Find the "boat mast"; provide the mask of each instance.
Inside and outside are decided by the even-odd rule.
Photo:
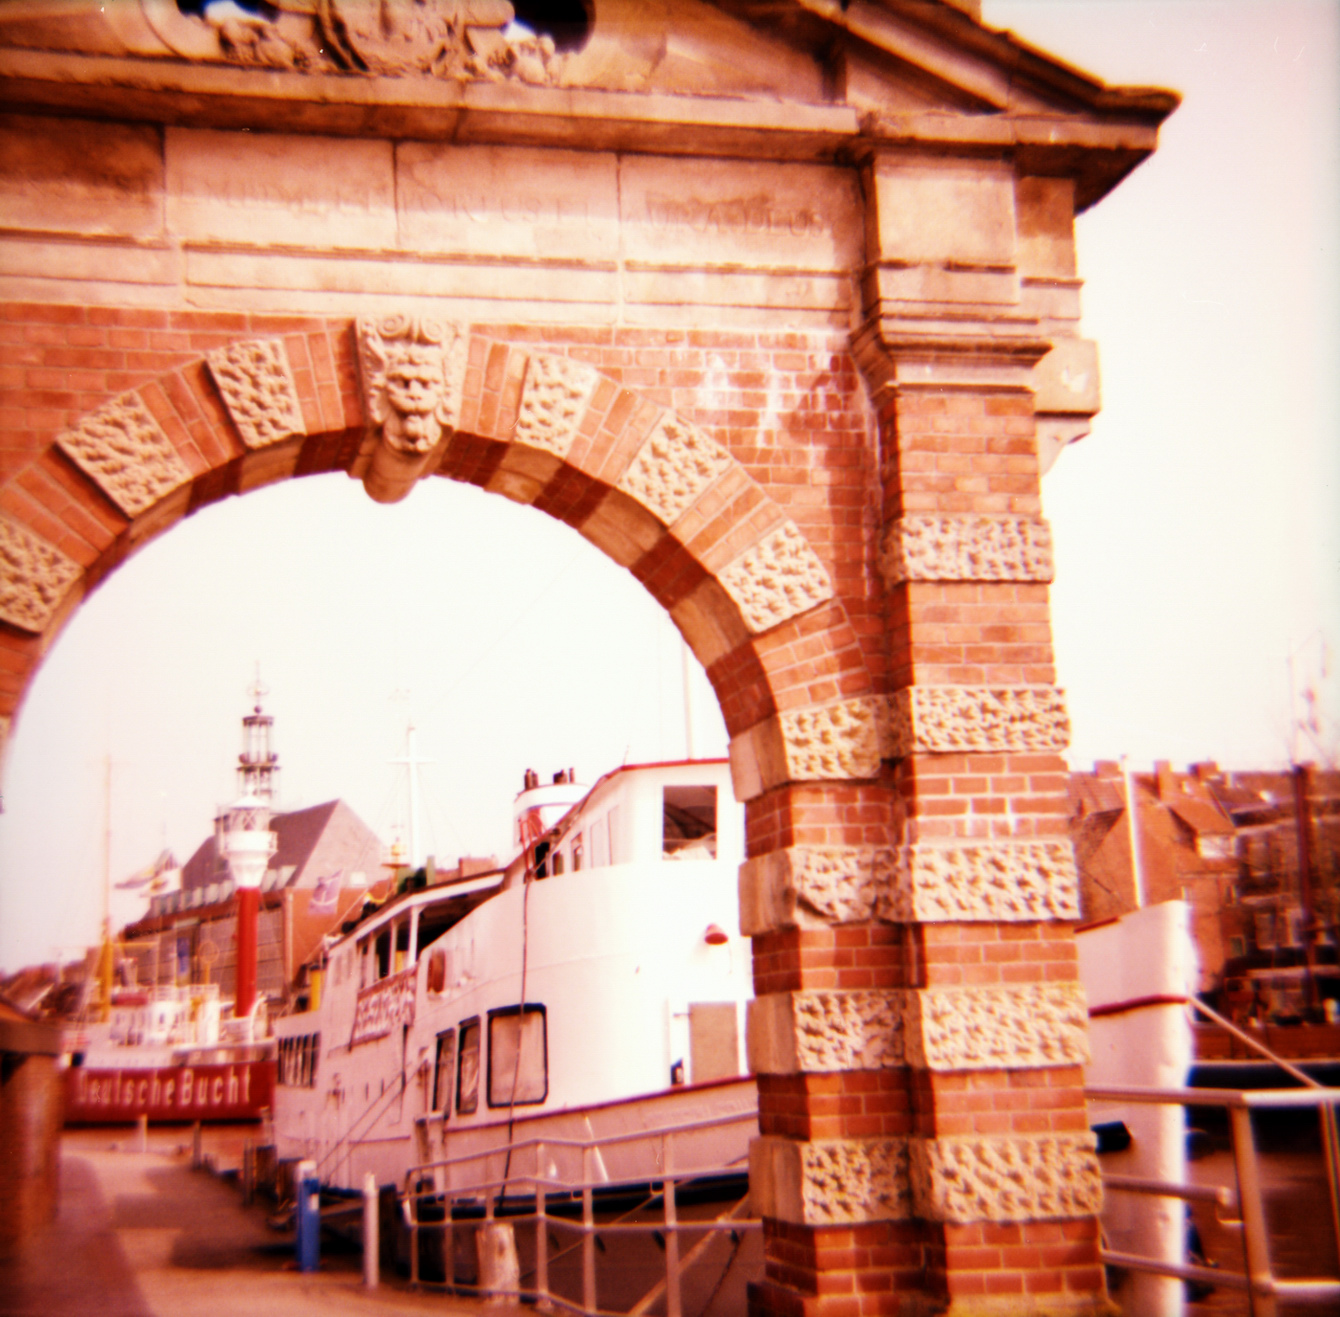
[[[411,871],[419,865],[419,793],[417,769],[434,761],[419,758],[417,753],[416,730],[412,722],[407,725],[407,751],[405,756],[391,759],[390,763],[403,765],[407,768],[409,805],[408,846],[407,860]]]
[[[100,1007],[100,1019],[104,1021],[110,1018],[114,963],[111,933],[110,891],[111,887],[111,783],[112,766],[110,753],[105,756],[104,767],[104,824],[103,847],[103,903],[102,936],[99,965]]]

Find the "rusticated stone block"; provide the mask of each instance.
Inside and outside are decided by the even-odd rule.
[[[305,424],[297,391],[284,343],[277,339],[254,339],[235,342],[207,354],[208,367],[244,445],[253,449],[265,447],[305,433]]]
[[[955,686],[915,686],[902,689],[889,698],[889,757],[900,758],[917,752],[950,753],[1047,752],[1064,750],[1069,743],[1069,723],[1062,690],[1047,685],[996,688]]]
[[[851,699],[831,704],[785,711],[778,716],[790,781],[871,778],[878,775],[885,738],[885,701],[876,697]]]
[[[532,354],[528,357],[522,395],[514,435],[515,440],[566,458],[599,377],[594,367],[571,358],[546,354]]]
[[[38,634],[44,631],[64,596],[80,575],[80,567],[62,552],[26,528],[0,517],[0,620],[27,632]]]
[[[907,581],[1005,581],[1050,582],[1053,578],[1051,529],[1043,519],[1026,516],[975,514],[911,514],[891,523],[884,536],[879,565],[886,588]]]
[[[964,1136],[910,1141],[910,1175],[917,1214],[927,1219],[962,1224],[978,1221],[1021,1222],[1096,1215],[1102,1207],[1102,1185],[1093,1134],[1085,1133],[1031,1136]]]
[[[1036,1068],[1085,1064],[1089,1058],[1086,1036],[1088,1015],[1084,992],[1078,983],[921,989],[906,995],[906,1053],[908,1064],[935,1071]]]
[[[890,1068],[904,1064],[905,992],[891,990],[854,990],[846,991],[809,991],[769,994],[750,1001],[748,1011],[748,1042],[750,1069],[756,1073],[775,1074],[829,1072]]]
[[[653,429],[619,482],[618,487],[638,500],[666,525],[672,525],[731,464],[731,457],[703,431],[667,412]]]
[[[891,884],[881,889],[878,906],[881,917],[898,922],[943,922],[1072,920],[1079,919],[1078,880],[1071,842],[1060,839],[1043,841],[997,841],[945,845],[922,842],[899,850]]]
[[[176,488],[192,479],[189,468],[138,395],[129,391],[82,418],[76,426],[58,436],[57,445],[79,466],[128,517],[135,517]]]
[[[721,584],[738,605],[750,631],[758,634],[816,606],[834,595],[832,585],[824,565],[794,523],[787,521],[767,535],[728,566],[720,575]]]
[[[911,1199],[907,1139],[895,1138],[803,1142],[768,1135],[750,1142],[750,1188],[756,1210],[765,1217],[807,1225],[837,1225],[906,1218],[910,1215]]]
[[[818,927],[836,923],[866,922],[876,917],[878,893],[890,883],[896,859],[893,849],[869,847],[791,847],[747,860],[741,865],[739,887],[742,930],[747,936],[788,927]]]

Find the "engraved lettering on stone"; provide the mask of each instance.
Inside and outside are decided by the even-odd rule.
[[[62,552],[26,528],[0,517],[0,620],[25,631],[40,634],[46,627],[64,596],[80,575],[80,567]]]
[[[793,994],[792,1001],[797,1066],[803,1073],[888,1068],[904,1064],[904,993],[891,991],[853,990],[849,991],[807,991]]]
[[[873,778],[879,773],[881,754],[881,722],[882,700],[858,698],[833,704],[786,711],[778,716],[785,749],[790,780],[829,780]]]
[[[821,236],[830,228],[829,222],[817,209],[803,205],[793,207],[783,204],[767,192],[740,197],[711,200],[649,192],[646,196],[646,221],[655,230],[687,228],[703,234],[785,237]]]
[[[1077,983],[926,989],[908,995],[907,1050],[909,1063],[935,1071],[1031,1068],[1085,1064],[1088,1060],[1087,1033],[1087,1006],[1082,987]]]
[[[644,504],[666,525],[672,525],[731,464],[730,456],[702,430],[668,412],[660,420],[619,482],[618,487]]]
[[[894,521],[885,534],[879,566],[887,588],[905,581],[1016,581],[1049,582],[1053,579],[1052,544],[1049,525],[1039,518],[1019,516],[913,514]]]
[[[73,428],[58,436],[57,445],[90,477],[127,516],[134,517],[192,478],[189,468],[137,394],[126,393],[88,415]]]
[[[1102,1185],[1093,1134],[1085,1133],[1032,1136],[965,1136],[913,1141],[910,1150],[910,1171],[917,1214],[928,1219],[961,1224],[976,1221],[1019,1222],[1098,1215],[1102,1205]]]
[[[833,589],[826,569],[808,542],[793,522],[787,521],[731,563],[720,575],[720,582],[738,605],[751,632],[758,634],[833,597]]]
[[[815,1141],[800,1145],[802,1164],[802,1194],[805,1223],[822,1225],[908,1217],[911,1201],[907,1140],[893,1139]]]
[[[275,339],[238,341],[207,353],[209,368],[231,417],[244,443],[250,448],[260,448],[306,433],[295,382],[283,341]]]
[[[916,686],[897,691],[889,702],[889,756],[899,758],[913,753],[1014,752],[1062,751],[1069,743],[1069,723],[1063,692],[1053,686],[1030,686],[995,688],[958,686]]]
[[[577,434],[578,427],[599,378],[598,373],[592,366],[571,358],[544,354],[532,354],[528,359],[522,396],[514,436],[519,441],[551,452],[562,458],[566,456]]]
[[[1078,879],[1071,842],[1065,839],[1038,841],[1000,841],[951,845],[923,843],[901,848],[890,884],[879,893],[879,916],[897,922],[945,922],[1075,920],[1079,918]]]

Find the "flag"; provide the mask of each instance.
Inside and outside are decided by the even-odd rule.
[[[114,885],[119,890],[138,890],[150,885],[169,871],[177,869],[177,864],[170,850],[165,849],[151,864],[133,874],[128,878]]]

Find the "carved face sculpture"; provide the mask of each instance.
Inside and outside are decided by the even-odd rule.
[[[384,436],[387,443],[401,452],[426,453],[436,446],[442,435],[442,425],[436,413],[442,405],[446,386],[442,349],[407,345],[388,362],[385,377],[385,396],[388,407]]]

